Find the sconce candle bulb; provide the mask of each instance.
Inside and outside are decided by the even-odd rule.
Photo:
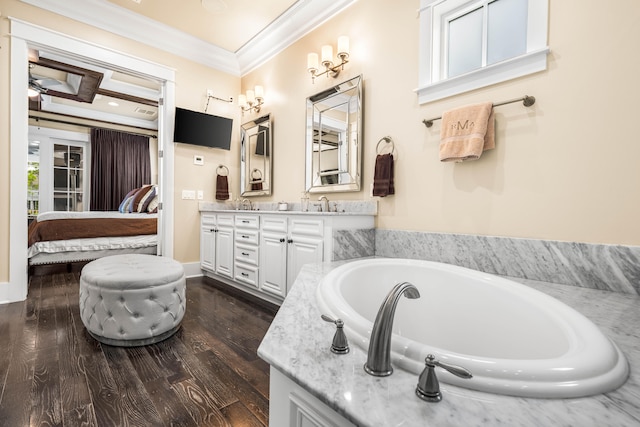
[[[325,45],[321,47],[321,63],[325,69],[323,72],[318,72],[318,53],[309,53],[307,56],[307,69],[312,78],[312,82],[314,82],[316,77],[326,74],[327,76],[337,77],[340,71],[344,69],[344,65],[348,62],[349,54],[349,38],[346,36],[341,36],[338,38],[337,55],[339,60],[339,64],[334,64],[333,46],[329,45]]]
[[[260,112],[261,107],[264,103],[264,88],[261,86],[255,86],[253,90],[247,90],[245,94],[240,94],[238,97],[238,105],[240,106],[242,113],[247,111]]]

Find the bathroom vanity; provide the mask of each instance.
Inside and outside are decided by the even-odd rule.
[[[472,425],[511,426],[548,426],[557,425],[604,426],[623,426],[640,425],[640,385],[636,367],[640,365],[640,314],[637,309],[640,297],[617,293],[521,279],[511,279],[550,295],[579,311],[593,322],[620,347],[629,362],[631,373],[625,384],[613,391],[588,397],[563,399],[527,398],[480,392],[440,382],[443,398],[439,403],[427,403],[414,395],[418,376],[397,367],[391,376],[379,378],[366,374],[363,369],[367,353],[352,342],[349,354],[338,356],[329,350],[336,327],[322,320],[316,297],[317,286],[325,276],[345,262],[334,262],[304,266],[279,311],[258,350],[258,354],[271,365],[270,425],[279,426],[468,426]]]
[[[280,211],[275,203],[262,203],[252,206],[252,210],[231,210],[223,203],[204,203],[200,204],[201,220],[200,247],[201,268],[206,275],[265,300],[280,305],[286,296],[303,264],[345,259],[347,252],[351,258],[370,255],[362,252],[364,248],[373,252],[374,218],[377,212],[377,202],[332,202],[333,211],[319,212],[312,204],[313,211],[302,212],[297,204],[291,204],[292,210]],[[368,242],[358,242],[360,236],[370,236]]]

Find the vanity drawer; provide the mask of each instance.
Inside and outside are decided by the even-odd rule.
[[[237,242],[252,245],[258,245],[259,241],[259,231],[255,230],[236,229],[235,240]]]
[[[235,226],[238,228],[259,229],[259,222],[260,217],[257,215],[235,215]]]
[[[255,288],[258,288],[258,267],[252,266],[236,263],[235,266],[235,279],[243,283],[250,285]]]
[[[262,229],[266,231],[272,231],[286,233],[287,231],[287,218],[280,216],[264,216],[262,219]]]
[[[233,227],[234,223],[234,216],[232,215],[225,215],[227,214],[222,215],[218,214],[217,219],[217,225],[220,226],[224,226]]]
[[[204,226],[215,226],[216,224],[216,215],[214,214],[202,214],[201,217],[201,224]]]
[[[323,237],[323,220],[305,219],[293,219],[290,224],[290,228],[289,230],[291,234],[300,235]]]
[[[252,246],[236,243],[235,248],[235,257],[236,261],[241,262],[248,264],[257,266],[259,258],[259,251],[257,246]]]

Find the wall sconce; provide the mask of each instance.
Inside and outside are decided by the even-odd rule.
[[[238,97],[238,104],[240,107],[242,112],[253,111],[256,113],[259,113],[262,105],[264,104],[264,90],[262,86],[255,86],[253,90],[247,90],[245,94],[240,94]]]
[[[349,38],[346,36],[341,36],[338,38],[337,57],[340,60],[340,64],[333,64],[333,47],[330,45],[324,45],[321,49],[321,64],[326,69],[322,72],[318,72],[318,68],[319,62],[317,53],[309,53],[307,57],[307,69],[312,78],[312,83],[314,83],[316,77],[326,74],[327,78],[330,75],[335,78],[339,75],[340,71],[344,69],[344,65],[349,62]]]

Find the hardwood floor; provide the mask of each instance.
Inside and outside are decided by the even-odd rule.
[[[101,344],[88,335],[79,316],[78,300],[79,272],[31,276],[28,300],[0,306],[0,426],[15,427],[41,425],[54,426],[268,426],[269,366],[257,356],[256,351],[273,318],[275,311],[233,296],[215,287],[212,278],[187,279],[187,307],[181,328],[173,337],[154,345],[131,348],[114,347]]]

